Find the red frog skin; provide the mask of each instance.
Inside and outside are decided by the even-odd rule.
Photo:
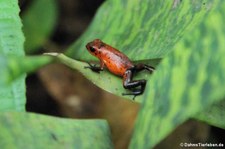
[[[139,80],[134,80],[132,79],[134,74],[140,71],[145,69],[152,73],[154,71],[154,67],[143,64],[138,64],[134,65],[130,59],[124,54],[115,48],[105,43],[99,39],[96,39],[91,42],[89,42],[86,46],[87,50],[94,56],[98,58],[100,62],[100,66],[96,66],[89,63],[88,62],[89,66],[84,67],[88,68],[95,72],[99,72],[102,71],[105,66],[107,67],[110,72],[123,78],[123,86],[125,89],[129,89],[131,91],[128,93],[122,93],[122,95],[134,95],[134,96],[133,100],[137,95],[141,95],[144,91],[146,84],[146,80],[143,79]]]

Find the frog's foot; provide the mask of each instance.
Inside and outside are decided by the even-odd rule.
[[[126,96],[133,95],[133,98],[131,99],[135,100],[136,96],[141,95],[138,93],[136,93],[141,91],[138,91],[136,92],[131,92],[127,93],[122,93],[122,96]]]
[[[102,70],[104,69],[98,66],[95,65],[97,64],[92,64],[88,62],[87,62],[89,66],[86,66],[84,67],[85,69],[88,68],[95,72],[100,73],[100,71],[104,71]]]

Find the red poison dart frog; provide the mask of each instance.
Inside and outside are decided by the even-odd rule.
[[[116,75],[123,77],[123,88],[128,89],[132,92],[126,93],[122,93],[122,95],[134,95],[134,96],[133,100],[137,95],[141,95],[144,91],[146,84],[146,80],[143,79],[139,80],[132,80],[134,74],[140,71],[145,69],[152,73],[154,71],[154,67],[143,64],[138,64],[134,65],[128,57],[124,54],[115,48],[103,42],[99,39],[95,39],[87,44],[86,47],[89,52],[100,60],[100,66],[97,66],[90,63],[87,63],[90,65],[85,67],[91,69],[91,70],[99,73],[99,72],[103,70],[104,66],[106,66],[110,72]]]

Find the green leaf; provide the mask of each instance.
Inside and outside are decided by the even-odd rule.
[[[212,105],[199,113],[198,113],[192,117],[195,118],[199,120],[203,121],[211,125],[213,125],[217,127],[224,128],[225,128],[225,118],[224,120],[225,114],[225,100],[224,100],[217,102]]]
[[[210,15],[205,18],[200,25],[186,35],[184,39],[176,44],[172,53],[162,61],[156,72],[153,75],[151,79],[151,84],[148,84],[144,96],[145,99],[143,103],[137,119],[135,129],[130,147],[131,148],[151,148],[164,138],[181,123],[200,112],[203,113],[205,109],[223,99],[225,95],[225,74],[224,76],[225,68],[225,61],[224,57],[225,53],[225,30],[224,26],[225,10],[225,2],[222,0],[220,1],[214,1],[214,8]],[[214,114],[224,113],[224,109],[220,108],[221,109]],[[217,122],[213,122],[212,120],[211,124],[215,123],[220,124]],[[225,128],[223,124],[221,126]]]
[[[60,118],[24,113],[1,113],[0,116],[0,143],[1,149],[6,149],[13,148],[22,149],[26,148],[33,149],[49,148],[47,149],[64,148],[81,148],[104,149],[108,149],[113,148],[110,131],[107,122],[103,120],[76,120]]]
[[[122,93],[127,92],[123,87],[122,83],[122,79],[120,77],[116,77],[111,74],[110,72],[105,70],[99,73],[94,72],[89,69],[85,68],[85,66],[89,66],[87,63],[75,60],[75,59],[70,58],[65,55],[61,53],[45,53],[45,55],[56,57],[58,60],[71,68],[75,69],[82,73],[85,77],[91,81],[96,85],[102,88],[107,91],[117,95],[122,96],[122,94]],[[149,72],[146,71],[135,76],[134,79],[148,79],[149,75]],[[159,63],[160,59],[154,59],[156,60],[145,61],[145,63],[150,65],[155,66]],[[135,101],[140,101],[139,99],[141,98],[137,97],[136,96]],[[128,97],[133,98],[133,96],[123,96],[124,97]]]
[[[24,37],[21,30],[22,25],[19,16],[19,12],[18,1],[16,0],[0,0],[0,56],[2,57],[6,57],[9,55],[13,55],[23,57],[24,55],[23,47]],[[0,84],[0,111],[6,111],[10,110],[15,111],[24,111],[25,109],[25,75],[23,75],[14,82],[9,86],[5,86]],[[0,76],[2,76],[3,71],[1,67]]]
[[[25,45],[25,49],[27,53],[32,53],[36,51],[38,47],[39,47],[45,43],[52,32],[56,24],[57,18],[57,4],[56,0],[34,0],[28,10],[26,10],[22,16],[23,24],[23,28],[24,34],[26,38]]]
[[[186,33],[196,26],[211,9],[213,2],[208,0],[200,1],[183,1],[175,6],[172,1],[167,1],[161,0],[157,1],[143,0],[141,4],[138,0],[128,0],[108,0],[100,8],[90,26],[80,39],[72,45],[66,54],[71,57],[84,61],[96,60],[85,48],[85,44],[96,38],[100,38],[107,43],[117,48],[128,56],[132,60],[146,60],[157,59],[163,57],[172,51],[173,47],[182,37]],[[101,74],[101,76],[95,78],[94,83],[105,90],[121,96],[121,93],[126,92],[123,88],[121,80],[117,77],[112,75],[105,75]],[[133,78],[136,79],[140,78],[147,79],[151,76],[140,73],[141,77]],[[143,96],[137,96],[136,101],[143,101]],[[108,86],[107,80],[113,83]],[[92,78],[91,73],[86,78]],[[132,99],[132,96],[125,96],[128,98]],[[152,82],[149,81],[148,84]]]
[[[37,69],[46,64],[50,63],[52,59],[48,57],[44,56],[25,56],[27,57],[21,56],[12,56],[14,55],[4,56],[0,55],[0,64],[1,72],[0,85],[7,85],[11,83],[16,79],[27,72],[28,73],[29,73]]]
[[[199,1],[182,1],[180,5],[173,6],[173,1],[157,0],[158,1],[150,0],[141,0],[141,4],[139,0],[108,0],[101,6],[87,31],[82,36],[70,49],[67,54],[75,59],[86,60],[95,60],[85,49],[85,44],[96,38],[99,38],[122,51],[133,60],[140,60],[158,58],[164,57],[166,55],[171,51],[173,46],[181,39],[181,37],[202,20],[205,15],[210,9],[213,2],[209,0]]]
[[[3,1],[0,2],[0,43],[0,69],[1,67],[0,76],[0,111],[25,111],[25,103],[26,99],[25,94],[25,72],[31,72],[37,69],[42,66],[51,62],[51,58],[44,56],[29,57],[25,57],[24,54],[23,47],[24,37],[21,30],[21,24],[20,19],[18,15],[19,11],[17,1],[13,0],[7,2]]]

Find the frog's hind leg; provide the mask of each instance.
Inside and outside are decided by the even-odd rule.
[[[151,66],[144,64],[138,64],[136,65],[135,65],[133,69],[136,71],[134,72],[138,72],[144,70],[148,70],[151,74],[155,69],[155,68]]]
[[[133,73],[134,69],[132,68],[133,69],[128,69],[125,73],[123,77],[123,85],[125,89],[128,89],[132,91],[128,93],[122,93],[122,95],[134,95],[134,96],[133,100],[137,95],[141,95],[144,91],[146,84],[146,80],[142,79],[143,80],[132,80],[133,76]],[[141,88],[136,88],[139,87]]]

